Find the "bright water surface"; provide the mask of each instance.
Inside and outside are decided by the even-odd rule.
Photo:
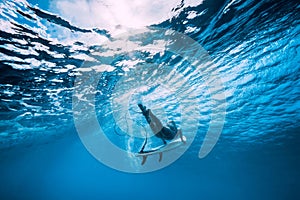
[[[84,198],[105,199],[137,198],[143,199],[299,199],[300,159],[300,25],[300,2],[296,0],[246,0],[167,1],[118,1],[81,1],[1,0],[0,5],[0,71],[0,199],[80,199]],[[90,55],[97,51],[110,54],[106,68],[97,68],[98,64],[91,62],[90,66],[97,73],[105,73],[98,86],[96,98],[98,118],[108,137],[121,148],[136,152],[143,140],[133,141],[118,129],[113,121],[103,119],[111,111],[107,106],[116,83],[125,73],[148,63],[156,63],[182,71],[185,76],[192,80],[192,71],[184,72],[185,66],[188,70],[188,63],[165,52],[156,53],[144,51],[128,55],[117,52],[109,52],[102,44],[113,39],[127,27],[138,28],[149,25],[175,30],[193,38],[208,52],[215,64],[206,70],[207,74],[218,69],[223,82],[227,106],[225,123],[220,139],[211,153],[204,159],[198,159],[198,152],[210,123],[212,106],[209,93],[206,89],[205,74],[191,82],[199,92],[196,101],[200,110],[199,117],[199,129],[192,145],[182,157],[167,168],[147,174],[127,174],[108,168],[92,157],[81,143],[74,125],[72,107],[72,100],[75,76],[83,71],[77,69],[92,59]],[[129,111],[137,123],[146,123],[138,120],[137,109],[133,107],[140,99],[141,93],[150,107],[166,108],[175,121],[180,119],[180,110],[177,106],[174,94],[160,95],[167,91],[160,91],[154,87],[142,89],[133,94]],[[136,45],[144,46],[137,40]]]

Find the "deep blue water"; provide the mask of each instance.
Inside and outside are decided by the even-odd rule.
[[[128,10],[126,6],[115,10],[116,4],[108,1],[54,1],[19,1],[1,0],[0,5],[0,57],[0,199],[119,199],[123,198],[164,199],[299,199],[300,161],[300,16],[300,2],[296,0],[284,1],[277,0],[245,1],[206,0],[202,3],[160,1],[156,4],[146,1],[138,5],[138,9]],[[195,105],[199,110],[197,133],[194,141],[182,157],[164,169],[144,174],[125,173],[107,167],[93,157],[81,142],[74,124],[72,98],[76,87],[74,83],[77,76],[92,69],[95,74],[102,74],[96,89],[96,108],[97,118],[109,139],[123,149],[134,152],[141,147],[143,141],[139,138],[134,140],[127,134],[128,128],[122,130],[117,128],[112,116],[110,103],[119,80],[124,80],[124,90],[131,92],[130,78],[121,79],[132,72],[148,70],[150,63],[175,69],[188,79],[174,78],[179,85],[191,84],[192,92],[196,93],[195,98],[188,101],[186,110],[193,109]],[[215,65],[204,68],[198,77],[188,63],[168,52],[138,51],[125,53],[109,45],[117,39],[118,32],[126,32],[126,25],[136,29],[145,26],[175,30],[193,39],[207,51]],[[203,159],[198,159],[198,153],[210,124],[214,107],[222,106],[223,102],[212,102],[213,96],[207,89],[209,84],[208,75],[217,71],[223,83],[223,90],[215,89],[214,94],[226,93],[226,117],[220,138],[211,152]],[[178,123],[184,111],[176,103],[175,93],[167,94],[153,86],[133,92],[129,108],[130,117],[138,124],[145,124],[139,117],[134,106],[143,97],[146,104],[158,110],[165,107],[167,115]],[[135,44],[143,47],[156,38],[146,37],[141,40],[130,34]],[[122,117],[119,122],[124,125],[127,118]],[[130,14],[128,19],[123,20],[125,12]],[[151,145],[155,146],[160,141],[153,141]],[[82,116],[83,120],[88,120],[90,116]],[[195,116],[191,115],[189,120],[193,120]],[[98,10],[93,8],[101,4]],[[132,8],[137,5],[132,1]],[[197,125],[187,124],[192,127]]]

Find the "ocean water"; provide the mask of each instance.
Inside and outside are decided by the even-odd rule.
[[[60,0],[45,1],[37,0],[1,0],[0,5],[0,71],[0,199],[199,199],[299,199],[300,155],[300,2],[296,0],[262,0],[150,1],[132,1]],[[142,102],[153,110],[164,121],[173,120],[184,130],[197,130],[193,133],[184,132],[191,142],[184,153],[173,163],[156,171],[145,173],[128,173],[116,170],[98,161],[82,141],[78,133],[77,118],[87,123],[86,127],[93,133],[94,127],[90,123],[90,113],[76,112],[77,101],[92,103],[86,100],[92,92],[95,98],[93,111],[107,138],[124,151],[137,152],[145,140],[136,134],[136,126],[128,126],[128,120],[140,127],[148,127],[141,117],[136,104]],[[175,31],[195,41],[194,46],[183,43],[178,50],[198,61],[206,54],[213,65],[192,63],[164,48],[177,42],[164,38],[158,30]],[[214,116],[224,116],[221,134],[212,150],[201,160],[198,154],[213,123]],[[97,83],[95,88],[77,87],[78,77],[87,74],[89,81]],[[161,141],[154,138],[147,148],[159,146]],[[179,98],[178,86],[185,86],[184,98]],[[130,169],[140,169],[140,163],[131,162]],[[194,51],[200,45],[206,52],[199,55]],[[157,77],[168,78],[164,88],[160,81]],[[221,95],[225,95],[225,101],[215,100]],[[214,87],[219,80],[223,87]],[[129,114],[121,115],[124,107]],[[181,122],[187,112],[186,123]],[[225,107],[226,113],[217,109]],[[101,153],[110,155],[108,150]],[[216,77],[208,78],[217,72]]]

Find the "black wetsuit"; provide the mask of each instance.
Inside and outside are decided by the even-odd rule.
[[[172,125],[174,126],[167,127],[163,126],[161,130],[157,133],[154,135],[159,138],[160,138],[165,142],[164,140],[172,140],[176,136],[177,132],[176,124],[172,121]],[[145,116],[146,120],[150,125],[151,121],[149,114],[149,110],[146,110],[146,107],[141,104],[138,104],[138,105],[142,111],[143,115]]]
[[[174,139],[175,135],[176,137],[177,131],[169,129],[171,128],[164,127],[156,134],[155,135],[155,136],[161,138],[161,139],[170,140]]]

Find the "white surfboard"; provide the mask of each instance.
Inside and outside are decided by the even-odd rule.
[[[162,145],[148,151],[147,151],[140,153],[136,153],[135,156],[138,157],[152,155],[165,152],[168,151],[169,151],[178,147],[185,144],[185,143],[181,141],[180,136],[179,138],[172,140],[166,144],[164,145]],[[186,137],[184,136],[183,136],[183,141],[187,142],[186,141]]]

